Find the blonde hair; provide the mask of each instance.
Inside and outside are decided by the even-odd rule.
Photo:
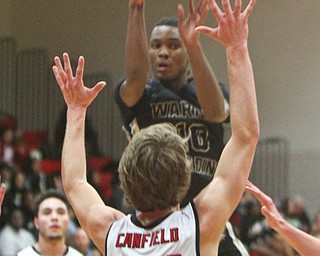
[[[171,124],[163,123],[150,126],[150,127],[143,129],[134,136],[125,150],[119,164],[119,175],[121,187],[124,191],[127,202],[139,211],[147,212],[165,208],[177,205],[186,194],[190,185],[191,173],[191,162],[187,155],[188,148],[186,139],[181,138],[177,133],[176,128]]]

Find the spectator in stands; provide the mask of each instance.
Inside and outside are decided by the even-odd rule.
[[[33,225],[35,215],[34,214],[34,203],[35,205],[34,198],[38,195],[33,194],[31,191],[27,191],[23,196],[21,209],[23,213],[25,221],[24,226],[24,228],[31,232],[34,236],[35,237],[37,237],[37,231],[34,226],[34,223]]]
[[[1,190],[2,188],[1,192],[3,192],[4,187],[7,194],[10,190],[11,185],[14,172],[14,169],[5,163],[1,163],[0,166],[1,188],[0,186]],[[1,212],[2,217],[0,219],[0,230],[2,229],[7,222],[8,220],[9,214],[10,212],[9,207],[3,207],[2,211]],[[4,198],[4,194],[0,194],[0,211],[1,209],[1,205],[6,206],[8,201]]]
[[[35,195],[36,194],[43,192],[47,189],[47,179],[46,175],[42,172],[41,167],[42,153],[38,150],[34,150],[30,151],[28,156],[24,164],[23,169],[27,176],[27,181],[26,181],[28,189],[32,191]]]
[[[35,213],[34,224],[39,233],[37,242],[27,247],[18,253],[18,256],[47,255],[55,255],[78,256],[82,255],[78,251],[66,244],[66,234],[69,222],[68,206],[68,202],[64,195],[61,191],[53,190],[47,190],[38,197],[35,202]]]
[[[76,231],[74,239],[75,247],[78,250],[85,256],[98,256],[102,255],[92,244],[92,243],[89,237],[85,231],[80,227],[78,227]]]
[[[13,168],[7,164],[3,162],[1,163],[0,164],[0,170],[1,180],[6,186],[7,191],[9,191],[15,171],[14,168]]]
[[[28,191],[26,184],[26,177],[24,173],[22,172],[15,172],[13,176],[9,191],[8,191],[5,202],[5,206],[10,208],[11,209],[15,207],[22,207],[22,203],[24,194]]]
[[[311,231],[311,221],[309,216],[305,207],[303,198],[299,195],[297,195],[293,197],[293,215],[299,220],[301,224],[301,228],[300,229],[308,233],[312,232]]]
[[[240,221],[239,228],[239,232],[241,241],[247,246],[250,251],[252,248],[257,246],[258,244],[263,242],[266,238],[270,236],[272,232],[263,216],[260,211],[260,204],[256,201],[252,200],[251,202],[247,202],[246,207],[246,214],[242,216]]]
[[[0,130],[0,161],[2,161],[6,163],[11,166],[14,166],[15,160],[15,130],[11,127],[4,127],[4,128]]]
[[[25,162],[27,157],[28,157],[29,151],[30,150],[27,143],[24,139],[19,136],[18,136],[16,140],[15,147],[15,159],[16,163],[19,167],[23,167],[24,163]]]
[[[301,198],[301,197],[296,196],[294,197],[289,197],[284,199],[281,204],[281,210],[283,214],[285,219],[291,224],[297,228],[304,231],[305,232],[309,233],[311,228],[310,225],[311,227],[310,221],[305,209],[304,210],[303,202]]]
[[[99,148],[98,137],[93,125],[91,119],[87,118],[85,122],[86,133],[85,136],[86,149],[87,155],[88,157],[93,156],[100,156],[101,154]],[[55,153],[54,153],[57,158],[60,159],[61,155],[62,148],[65,131],[66,125],[66,107],[62,107],[64,108],[61,110],[55,126],[54,139],[55,143],[54,147],[55,149]]]
[[[23,228],[24,222],[24,217],[22,212],[19,208],[15,208],[10,212],[9,221],[4,227],[1,231],[0,236],[0,256],[11,256],[16,255],[19,251],[28,246],[34,244],[35,240],[34,236],[30,232]]]

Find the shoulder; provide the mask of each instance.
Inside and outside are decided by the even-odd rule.
[[[126,78],[124,77],[120,79],[119,79],[116,84],[114,88],[114,93],[115,99],[116,101],[120,101],[121,100],[120,95],[120,89],[123,83],[125,82]]]
[[[82,254],[74,248],[70,246],[68,246],[68,251],[66,255],[67,256],[81,256]]]
[[[37,251],[34,250],[33,246],[29,246],[27,247],[19,252],[18,251],[17,256],[40,256],[39,252],[38,254]]]

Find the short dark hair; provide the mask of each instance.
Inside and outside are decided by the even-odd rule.
[[[38,216],[39,207],[41,203],[45,200],[49,198],[56,198],[64,202],[68,209],[69,207],[69,203],[64,193],[61,191],[54,189],[49,189],[39,195],[35,200],[35,206],[34,210],[35,216]]]
[[[178,19],[175,17],[165,17],[163,18],[155,24],[153,28],[157,27],[158,26],[169,26],[178,27]]]

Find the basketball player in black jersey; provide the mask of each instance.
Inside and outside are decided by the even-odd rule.
[[[128,28],[125,49],[125,77],[118,81],[115,91],[115,97],[123,119],[123,126],[129,138],[133,136],[138,130],[157,123],[169,122],[175,125],[179,134],[184,138],[190,135],[188,155],[192,158],[193,168],[191,186],[182,203],[184,205],[191,201],[211,180],[213,176],[222,151],[224,147],[224,133],[223,122],[228,121],[229,111],[228,99],[229,95],[224,85],[218,83],[214,73],[206,58],[199,40],[199,33],[195,32],[195,27],[203,24],[208,12],[207,0],[198,0],[196,6],[193,0],[188,0],[189,13],[187,17],[181,4],[178,8],[178,18],[165,18],[161,20],[153,27],[149,42],[147,40],[144,16],[144,10],[148,1],[140,0],[129,0]],[[247,256],[247,252],[240,240],[236,237],[230,223],[227,223],[225,235],[219,249],[219,255]],[[149,63],[151,68],[151,78],[148,77]]]

